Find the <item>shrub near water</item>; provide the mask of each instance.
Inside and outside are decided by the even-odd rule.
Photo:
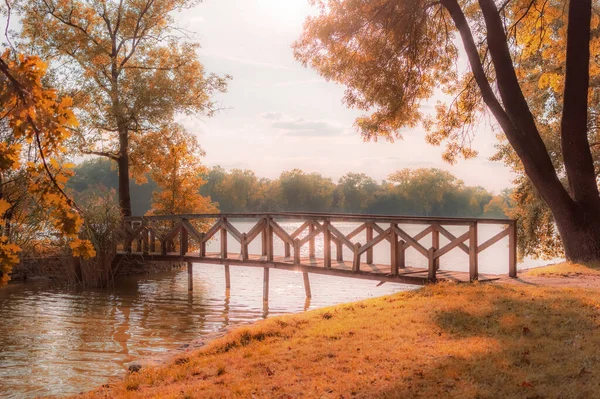
[[[140,374],[133,374],[107,391],[98,391],[87,395],[91,397],[263,397],[286,398],[309,397],[348,398],[450,397],[455,398],[541,397],[594,398],[600,387],[600,294],[592,290],[536,288],[522,288],[494,285],[469,286],[441,284],[416,291],[284,317],[270,319],[250,327],[243,327],[199,351],[177,359],[166,367],[143,370]]]

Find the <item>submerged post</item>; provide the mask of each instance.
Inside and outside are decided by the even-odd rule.
[[[266,302],[268,301],[269,291],[269,268],[264,267],[263,287],[263,301]]]
[[[303,276],[305,291],[307,299],[312,297],[311,293],[311,289],[310,285],[309,276],[308,272],[303,272]]]
[[[226,264],[225,266],[224,264],[225,274],[225,281],[226,289],[230,289],[230,268],[228,264]]]
[[[193,289],[193,263],[191,262],[187,262],[188,281],[188,291],[192,291]]]

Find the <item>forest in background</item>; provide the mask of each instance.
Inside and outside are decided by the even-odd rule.
[[[298,169],[283,172],[277,179],[269,179],[260,177],[250,170],[233,169],[228,171],[219,166],[208,169],[203,178],[204,182],[197,191],[217,203],[220,212],[300,211],[387,214],[421,216],[482,217],[504,218],[511,207],[510,190],[505,190],[497,196],[482,187],[466,185],[449,172],[433,168],[403,169],[393,173],[385,180],[379,182],[363,173],[350,172],[336,181],[317,173],[307,173]],[[68,187],[76,192],[93,191],[103,192],[103,188],[116,189],[118,185],[117,171],[107,159],[93,159],[77,165],[74,170],[75,174],[69,181]],[[160,190],[151,177],[146,184],[131,183],[133,215],[144,215],[151,209],[152,195]]]

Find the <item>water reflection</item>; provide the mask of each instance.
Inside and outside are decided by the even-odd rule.
[[[162,354],[169,350],[173,350],[206,334],[218,331],[226,327],[287,313],[300,311],[387,294],[409,288],[402,285],[391,284],[377,288],[374,282],[350,280],[328,276],[311,276],[313,299],[305,299],[302,274],[278,270],[271,270],[269,302],[264,302],[262,296],[262,268],[231,267],[231,289],[225,289],[224,267],[215,265],[194,265],[194,292],[187,291],[187,272],[183,270],[156,275],[125,279],[116,283],[113,289],[85,291],[49,288],[41,284],[12,285],[0,291],[0,397],[14,398],[70,394],[91,389],[104,383],[109,377],[122,374],[129,362]]]

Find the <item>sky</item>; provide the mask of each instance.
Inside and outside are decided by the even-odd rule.
[[[193,32],[193,38],[202,44],[198,54],[207,72],[233,76],[226,93],[214,97],[222,111],[212,117],[182,117],[181,121],[187,129],[197,135],[206,153],[205,162],[208,166],[220,165],[226,169],[236,168],[251,169],[260,177],[277,178],[282,171],[299,168],[307,172],[317,172],[336,180],[348,172],[364,173],[378,180],[383,180],[394,171],[405,168],[434,167],[448,170],[469,185],[479,185],[497,193],[504,188],[511,186],[512,174],[501,162],[490,161],[496,139],[487,128],[479,132],[472,146],[480,152],[476,158],[450,165],[441,160],[443,148],[431,146],[425,142],[423,128],[403,130],[404,139],[391,143],[384,141],[365,143],[352,124],[363,112],[347,108],[342,102],[344,87],[332,82],[327,82],[313,70],[305,68],[294,58],[291,45],[300,36],[305,17],[315,12],[306,0],[204,0],[201,4],[177,15],[177,25]]]

